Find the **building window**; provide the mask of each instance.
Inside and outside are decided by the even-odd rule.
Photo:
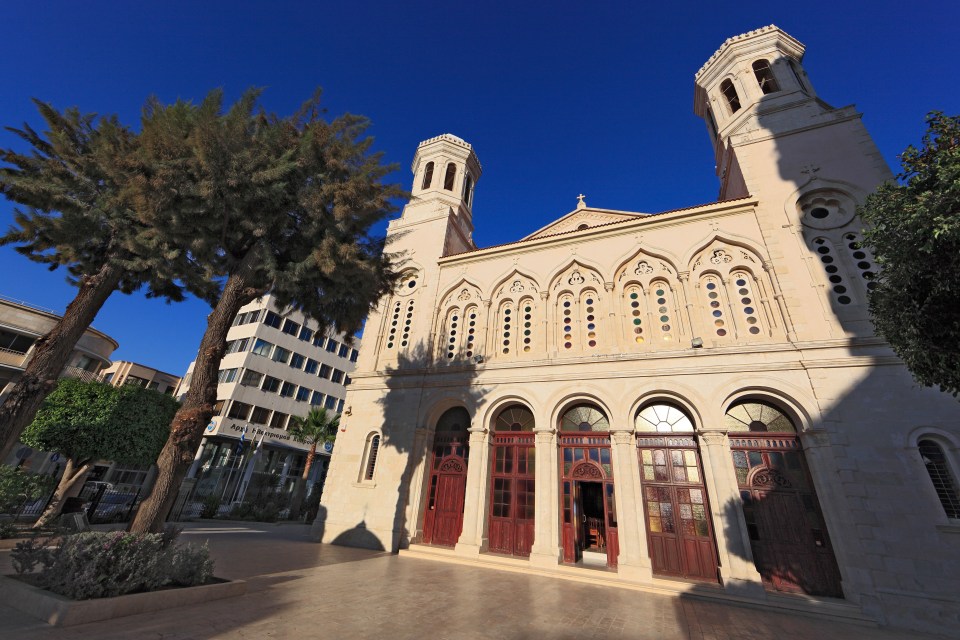
[[[268,326],[278,329],[280,329],[282,325],[282,318],[277,314],[271,311],[268,311],[265,317],[263,322]]]
[[[644,298],[642,290],[639,285],[630,285],[624,291],[624,304],[628,313],[624,313],[627,333],[633,337],[635,343],[640,345],[645,343],[642,302]]]
[[[497,347],[503,355],[509,355],[511,352],[511,347],[513,343],[515,332],[514,326],[516,319],[512,301],[506,301],[501,305],[499,313],[499,319],[500,335]],[[470,334],[471,340],[474,334]]]
[[[352,349],[349,358],[350,362],[356,363],[357,362],[359,353],[357,349]]]
[[[431,186],[434,169],[434,162],[431,161],[426,165],[423,179],[421,189],[427,189]]]
[[[272,359],[277,362],[283,363],[287,363],[290,358],[291,353],[290,351],[279,346],[277,346],[273,353]]]
[[[707,305],[706,309],[707,317],[705,321],[708,327],[712,326],[717,337],[724,338],[729,335],[729,329],[727,325],[728,318],[726,318],[724,311],[726,309],[724,297],[724,290],[722,281],[717,277],[713,275],[707,275],[703,281],[703,287],[707,300]]]
[[[266,408],[254,406],[253,410],[249,419],[250,422],[256,424],[266,424],[269,417],[270,411]]]
[[[863,246],[861,238],[855,233],[846,233],[843,237],[844,243],[849,257],[852,264],[856,267],[856,271],[864,281],[865,286],[868,291],[874,290],[878,284],[874,281],[876,268],[873,263],[873,259],[869,251]]]
[[[235,326],[256,322],[260,319],[261,310],[256,310],[238,314],[233,324]]]
[[[332,339],[328,339],[326,347],[326,351],[332,353],[336,353],[340,345],[338,341]]]
[[[311,394],[311,390],[305,387],[301,387],[297,390],[296,399],[297,401],[306,402],[310,399]]]
[[[104,383],[110,383],[114,376],[114,372],[110,372],[105,374],[103,380]]]
[[[247,420],[247,419],[253,406],[242,402],[234,401],[231,406],[227,417],[229,418],[241,420]]]
[[[293,397],[298,386],[289,382],[283,382],[281,387],[280,394],[283,397]]]
[[[604,413],[598,408],[590,404],[580,404],[571,408],[564,413],[561,419],[560,430],[567,432],[571,431],[576,432],[606,432],[610,430],[610,425],[608,420]]]
[[[352,380],[350,376],[348,375],[346,376],[345,376],[343,384],[345,385],[343,386],[348,386],[351,384]]]
[[[452,191],[453,189],[456,170],[454,163],[449,163],[446,168],[446,171],[444,179],[444,189],[448,191]]]
[[[919,441],[918,446],[921,457],[940,502],[948,518],[955,519],[960,519],[960,494],[958,494],[956,482],[949,468],[946,457],[940,445],[933,440],[925,439]]]
[[[319,377],[325,379],[329,379],[333,369],[331,366],[324,364],[320,365]]]
[[[310,403],[315,406],[321,406],[324,404],[325,396],[322,392],[314,391],[311,398]]]
[[[759,335],[762,331],[759,309],[755,296],[753,279],[752,275],[746,272],[732,272],[733,289],[730,293],[730,298],[738,303],[733,306],[741,311],[741,317],[746,327],[746,331],[752,335]]]
[[[255,342],[252,351],[254,354],[263,356],[268,357],[274,345],[264,340],[258,338]]]
[[[283,325],[282,332],[294,336],[298,336],[300,329],[300,324],[289,319],[285,320]]]
[[[334,369],[331,377],[331,381],[338,384],[342,384],[344,377],[344,372],[338,369]]]
[[[288,414],[278,411],[274,411],[272,416],[270,420],[269,427],[277,429],[285,429],[288,417]]]
[[[227,342],[226,347],[226,353],[231,353],[244,352],[248,349],[250,341],[249,338],[240,339]]]
[[[818,237],[813,240],[813,246],[819,257],[821,262],[824,266],[831,288],[834,299],[840,304],[847,305],[852,302],[841,272],[832,250],[832,243],[827,239],[823,237]]]
[[[337,413],[342,413],[344,406],[344,401],[343,399],[339,399],[337,403],[336,410]]]
[[[324,407],[327,409],[332,411],[335,410],[337,402],[337,398],[333,396],[328,396],[325,398]]]
[[[218,383],[231,383],[235,381],[237,374],[238,370],[239,369],[235,368],[220,370],[218,374]]]
[[[522,351],[527,354],[532,350],[533,332],[533,322],[532,317],[534,304],[532,299],[527,298],[520,301],[518,307],[518,314],[521,318],[517,323],[519,325],[518,331],[522,339]]]
[[[731,113],[732,114],[738,111],[741,107],[740,101],[736,90],[731,80],[727,79],[722,82],[720,86],[720,90],[726,100]]]
[[[367,481],[372,481],[374,476],[381,438],[379,434],[372,434],[368,437],[367,446],[367,452],[365,458],[365,463],[363,473],[363,479]]]
[[[558,302],[562,320],[560,324],[562,330],[560,343],[564,349],[571,349],[574,347],[573,316],[573,296],[567,293],[562,295],[559,299]]]
[[[314,332],[310,329],[305,326],[303,326],[300,331],[299,335],[299,339],[308,342],[312,340]]]
[[[271,393],[276,393],[280,386],[280,380],[274,377],[270,376],[266,376],[261,387],[263,391]]]
[[[226,400],[218,400],[215,404],[213,410],[213,416],[217,416],[222,415],[223,408]]]
[[[293,353],[291,357],[289,365],[293,368],[298,369],[302,369],[304,365],[305,359],[303,355],[297,353]]]
[[[391,320],[391,327],[388,334],[386,348],[391,349],[393,348],[396,340],[396,336],[398,329],[402,304],[399,301],[394,304],[393,314]]]
[[[316,374],[319,364],[316,360],[311,359],[307,359],[305,364],[304,371],[309,374]]]
[[[581,301],[582,327],[586,330],[582,332],[583,334],[583,342],[584,346],[591,349],[597,347],[598,341],[597,341],[599,321],[598,322],[599,312],[597,311],[598,301],[596,293],[588,290],[581,294]]]
[[[447,359],[452,359],[457,356],[459,351],[460,337],[462,333],[460,310],[454,307],[448,314],[443,335],[445,336],[445,342],[444,346]]]
[[[347,358],[350,352],[350,348],[346,345],[341,345],[338,352],[338,356],[342,358]]]
[[[315,347],[323,348],[326,342],[326,336],[318,333],[314,335],[313,343]]]
[[[240,382],[241,385],[259,387],[264,375],[251,369],[244,370],[244,372]]]
[[[779,85],[773,73],[770,63],[766,60],[757,60],[752,66],[755,76],[763,94],[768,94],[780,91]]]
[[[468,207],[471,206],[472,200],[472,192],[473,186],[472,179],[468,173],[465,177],[462,198],[465,203]]]

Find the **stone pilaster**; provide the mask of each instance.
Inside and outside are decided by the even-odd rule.
[[[549,428],[543,429],[537,428],[535,439],[535,535],[530,557],[531,565],[546,566],[556,566],[560,560],[558,496],[559,488],[557,449],[555,431]]]
[[[459,555],[476,556],[486,545],[482,535],[483,519],[485,514],[487,470],[489,459],[489,432],[483,428],[470,428],[467,479],[466,483],[462,532],[454,551]]]
[[[649,582],[653,579],[645,530],[642,524],[642,503],[640,491],[639,463],[637,457],[636,441],[631,430],[616,430],[611,432],[611,454],[615,488],[615,499],[617,510],[618,537],[619,543],[618,574],[627,579],[640,582]]]

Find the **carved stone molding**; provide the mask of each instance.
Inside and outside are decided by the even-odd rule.
[[[726,443],[728,440],[726,431],[706,431],[698,433],[698,437],[706,446],[717,446]]]
[[[574,478],[583,478],[601,480],[605,478],[600,468],[593,464],[584,462],[580,464],[572,470],[571,477]]]
[[[438,470],[440,473],[464,473],[466,470],[466,466],[458,459],[449,459],[442,462]]]

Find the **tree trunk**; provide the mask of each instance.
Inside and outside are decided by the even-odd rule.
[[[53,523],[59,517],[64,502],[68,498],[78,496],[83,486],[83,481],[93,465],[93,460],[88,460],[78,466],[72,458],[68,458],[64,472],[51,500],[45,511],[32,527],[38,529]]]
[[[119,286],[123,273],[120,267],[108,262],[97,273],[82,280],[77,295],[67,307],[63,316],[46,335],[38,340],[24,372],[0,406],[0,460],[6,459],[14,447],[22,431],[30,424],[45,398],[53,389],[76,344],[89,327],[107,299]]]
[[[193,460],[206,426],[213,415],[213,409],[217,399],[218,369],[225,350],[226,336],[240,308],[264,294],[267,290],[253,288],[250,282],[257,251],[252,248],[241,262],[236,272],[229,277],[219,300],[207,319],[208,327],[203,336],[194,366],[190,387],[172,422],[170,435],[157,461],[158,472],[151,493],[142,503],[130,528],[133,533],[161,532],[176,499],[179,488]]]
[[[289,519],[296,520],[300,518],[300,510],[303,500],[308,476],[316,455],[317,444],[313,443],[308,452],[303,473],[296,485],[294,493],[291,500]]]

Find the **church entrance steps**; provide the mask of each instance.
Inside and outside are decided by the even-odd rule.
[[[722,602],[755,609],[770,610],[873,627],[877,626],[876,621],[864,615],[859,606],[832,598],[766,592],[762,599],[747,597],[728,592],[719,585],[687,581],[655,579],[650,583],[625,580],[612,570],[599,571],[594,568],[559,564],[554,567],[533,566],[526,559],[490,554],[465,556],[457,553],[452,549],[412,543],[408,548],[398,551],[401,558],[428,560],[555,578],[604,587],[610,587],[660,595]]]

